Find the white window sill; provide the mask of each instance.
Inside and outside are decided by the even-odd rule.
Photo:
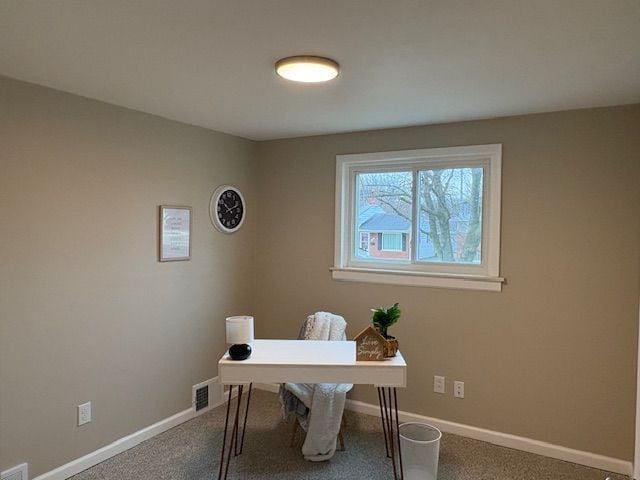
[[[501,277],[494,277],[471,275],[461,275],[413,272],[394,270],[384,270],[357,268],[333,267],[331,271],[333,280],[409,286],[445,288],[477,290],[500,292],[505,279]]]

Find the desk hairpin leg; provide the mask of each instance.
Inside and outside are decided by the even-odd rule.
[[[388,458],[391,458],[388,441],[387,430],[387,423],[385,420],[385,414],[383,410],[382,389],[381,387],[378,387],[377,390],[380,409],[380,416],[382,424],[383,432],[385,443],[386,454]]]
[[[393,390],[394,402],[395,408],[396,432],[398,447],[398,452],[400,472],[400,480],[403,480],[404,478],[402,459],[402,455],[400,439],[400,435],[399,426],[400,426],[398,414],[398,408],[397,391],[395,387],[391,390]]]
[[[229,465],[231,458],[232,450],[235,457],[242,454],[250,401],[252,389],[252,384],[249,385],[243,421],[242,432],[239,432],[240,420],[240,414],[242,398],[244,386],[239,384],[238,391],[231,437],[229,442],[227,454],[225,460],[225,451],[227,444],[227,438],[229,419],[232,401],[233,384],[229,386],[229,390],[222,446],[221,450],[220,465],[219,469],[218,480],[226,480],[228,473]]]
[[[378,398],[380,407],[383,430],[387,455],[392,461],[394,480],[403,480],[403,474],[402,455],[400,441],[397,392],[395,387],[378,387]],[[397,448],[397,457],[396,454],[396,446]]]
[[[250,382],[249,387],[245,409],[243,425],[241,438],[240,442],[239,453],[236,448],[235,456],[242,454],[247,421],[250,401],[251,397],[252,388],[252,384]],[[238,402],[238,409],[240,405]]]

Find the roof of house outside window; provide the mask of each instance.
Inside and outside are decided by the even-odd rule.
[[[359,209],[357,224],[360,226],[367,221],[376,214],[385,213],[385,211],[379,205],[375,204],[371,204],[366,206]]]
[[[377,232],[393,231],[396,232],[408,232],[411,225],[406,219],[398,215],[385,213],[376,213],[360,225],[359,229],[368,231]]]

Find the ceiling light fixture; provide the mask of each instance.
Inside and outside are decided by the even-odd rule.
[[[333,79],[339,74],[339,67],[338,63],[331,59],[322,57],[312,56],[293,56],[278,60],[275,65],[276,72],[279,76],[292,81],[310,83],[325,82]]]

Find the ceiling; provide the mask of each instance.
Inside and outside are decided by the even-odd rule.
[[[0,74],[196,125],[257,140],[434,123],[528,113],[640,102],[640,0],[227,0],[56,0],[0,0]],[[273,65],[279,58],[297,54],[313,54],[335,58],[342,66],[341,76],[327,84],[295,84],[275,76]]]

